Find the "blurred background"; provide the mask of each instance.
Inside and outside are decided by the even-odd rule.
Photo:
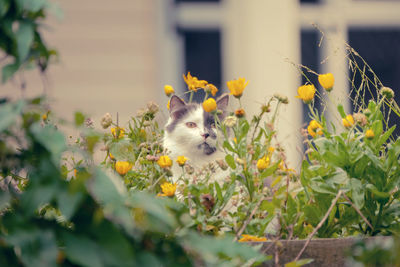
[[[289,162],[296,168],[301,157],[302,139],[299,131],[307,121],[307,110],[300,100],[295,99],[298,86],[305,82],[297,68],[298,64],[304,64],[318,73],[332,72],[335,77],[334,100],[350,110],[351,104],[348,99],[350,70],[346,57],[345,43],[350,44],[369,64],[384,84],[394,90],[397,95],[400,87],[400,0],[250,0],[122,0],[116,1],[94,0],[70,0],[66,1],[52,1],[62,9],[63,16],[53,16],[46,21],[45,41],[60,52],[59,62],[50,67],[45,80],[34,71],[26,72],[1,86],[0,97],[30,97],[45,92],[51,100],[52,110],[66,119],[71,119],[74,111],[81,111],[93,118],[98,129],[100,119],[104,113],[110,112],[115,120],[118,111],[120,124],[124,125],[149,100],[159,103],[163,114],[161,120],[168,118],[166,104],[168,100],[163,93],[163,86],[170,83],[179,95],[186,90],[182,77],[187,71],[214,84],[223,92],[227,92],[226,81],[244,76],[250,82],[242,98],[248,115],[254,114],[264,102],[276,92],[288,96],[290,103],[283,108],[279,117],[279,139],[289,151]],[[26,82],[26,90],[20,90],[21,82]],[[310,79],[317,85],[316,76],[311,74]]]

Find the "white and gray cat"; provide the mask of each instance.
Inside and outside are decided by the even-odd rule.
[[[172,96],[170,100],[170,117],[165,126],[164,147],[170,154],[171,159],[174,160],[179,156],[184,156],[188,158],[188,162],[196,171],[208,164],[224,158],[225,154],[217,148],[217,143],[218,137],[222,135],[215,127],[216,123],[213,114],[204,111],[201,104],[194,103],[186,104],[183,100],[176,96]],[[218,110],[221,111],[218,117],[221,122],[224,119],[229,100],[229,95],[225,94],[216,100]],[[181,174],[181,169],[175,161],[174,161],[172,168],[174,183]]]

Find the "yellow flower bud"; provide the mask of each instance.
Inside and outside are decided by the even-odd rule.
[[[238,78],[240,79],[228,81],[227,84],[229,91],[230,89],[230,94],[231,94],[237,98],[239,98],[241,97],[246,86],[248,85],[249,81],[246,82],[245,78]]]
[[[209,84],[205,86],[204,90],[207,92],[211,93],[213,97],[214,96],[215,96],[218,91],[218,89],[215,85],[211,84]]]
[[[172,166],[172,160],[168,157],[170,156],[165,155],[164,156],[160,156],[159,161],[158,159],[157,163],[160,167],[166,169],[164,168],[168,168]]]
[[[184,156],[178,156],[177,160],[176,161],[181,167],[184,166],[187,160],[188,159]]]
[[[111,127],[111,132],[115,139],[116,138],[121,138],[123,137],[125,132],[124,128],[118,127],[113,127],[112,129]]]
[[[375,136],[374,131],[370,129],[368,129],[365,134],[365,137],[368,139],[373,139]]]
[[[316,90],[314,85],[313,84],[309,84],[307,85],[303,85],[298,88],[297,93],[298,91],[298,96],[295,97],[298,98],[299,98],[303,100],[303,102],[307,104],[311,102],[314,98]]]
[[[353,116],[349,114],[350,115],[347,115],[344,119],[343,117],[342,122],[344,126],[344,127],[349,128],[354,125],[355,121],[354,123],[354,119]]]
[[[314,138],[318,133],[318,135],[322,135],[323,133],[321,129],[322,129],[322,125],[320,124],[315,120],[311,120],[307,128],[308,133]]]
[[[170,197],[174,196],[177,186],[178,185],[174,183],[174,184],[166,182],[160,186],[162,190],[163,193],[160,193],[156,196],[166,196]]]
[[[261,171],[265,169],[269,166],[269,157],[264,156],[264,157],[258,160],[256,165],[258,170]]]
[[[168,97],[169,96],[175,92],[172,86],[170,85],[165,85],[164,88],[165,93]]]
[[[334,77],[332,73],[327,73],[325,74],[321,74],[318,76],[318,80],[321,85],[326,91],[330,92],[332,89],[334,85]]]
[[[205,100],[202,105],[203,105],[203,107],[204,111],[209,112],[216,110],[217,106],[217,104],[215,100],[212,98],[208,98],[210,99]]]
[[[132,164],[126,161],[117,161],[115,164],[115,168],[117,172],[121,175],[125,175],[126,173],[132,169]]]

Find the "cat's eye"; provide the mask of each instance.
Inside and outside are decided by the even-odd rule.
[[[197,124],[193,122],[187,122],[186,125],[188,128],[193,128],[197,127]]]
[[[211,123],[210,127],[211,125],[211,128],[215,128],[215,126],[216,128],[215,123]]]

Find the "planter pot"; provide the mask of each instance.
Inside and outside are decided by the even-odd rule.
[[[346,257],[346,253],[356,241],[360,240],[360,238],[352,237],[347,238],[328,238],[314,239],[310,242],[300,258],[301,259],[310,258],[315,260],[306,267],[317,266],[328,266],[332,267],[341,266],[345,266]],[[260,266],[284,266],[284,264],[294,260],[306,242],[306,240],[280,240],[275,242],[271,241],[264,242],[262,250],[268,249],[265,254],[272,255],[272,260]],[[367,242],[374,239],[381,238],[386,238],[384,237],[369,237],[362,239]]]

